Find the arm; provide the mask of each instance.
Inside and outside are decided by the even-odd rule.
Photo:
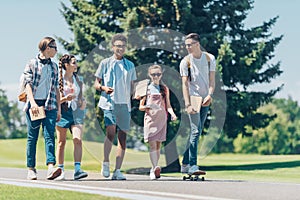
[[[113,92],[113,88],[105,86],[104,87],[101,83],[102,79],[101,79],[97,77],[96,78],[94,84],[94,88],[99,91],[103,91],[107,93],[107,94],[111,94]]]
[[[61,117],[61,108],[60,104],[61,106],[60,98],[61,100],[60,95],[59,88],[56,88],[56,94],[57,108],[57,119],[56,120],[57,122],[60,121]]]
[[[146,96],[144,96],[140,101],[139,110],[142,111],[148,111],[146,110],[151,108],[146,108],[145,104],[146,102]]]
[[[170,101],[170,97],[169,90],[167,87],[166,94],[166,103],[168,114],[169,112],[171,116],[171,120],[173,121],[177,119],[177,117],[174,112],[171,105]]]
[[[209,74],[209,87],[208,96],[204,98],[202,105],[205,106],[209,106],[212,100],[212,96],[214,92],[215,86],[215,71],[210,71]]]
[[[191,105],[189,91],[189,89],[188,76],[182,76],[182,84],[183,96],[184,98],[186,111],[190,114],[194,114],[196,113],[193,109]]]

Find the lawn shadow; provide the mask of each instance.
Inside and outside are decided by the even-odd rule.
[[[265,163],[255,164],[235,165],[227,165],[207,166],[200,166],[200,169],[206,171],[224,171],[245,170],[270,170],[280,168],[290,168],[299,167],[300,165],[300,161],[289,161],[285,162],[277,162]],[[150,168],[147,168],[142,167],[138,168],[134,168],[126,170],[126,173],[131,174],[149,175]],[[171,172],[165,171],[163,167],[162,169],[162,173],[169,173]]]

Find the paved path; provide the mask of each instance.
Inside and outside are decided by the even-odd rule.
[[[88,178],[78,181],[73,181],[72,178],[73,174],[72,171],[66,171],[66,181],[51,181],[45,180],[46,174],[46,170],[38,170],[38,181],[32,181],[26,180],[27,170],[25,169],[0,168],[0,183],[17,185],[31,187],[36,187],[69,190],[81,192],[126,198],[126,199],[161,200],[187,199],[224,200],[230,199],[261,200],[296,200],[300,199],[300,184],[278,183],[257,182],[243,181],[214,180],[198,181],[183,181],[177,177],[163,177],[156,181],[150,181],[148,176],[132,175],[126,174],[127,180],[125,181],[114,181],[104,178],[98,173],[90,173]]]

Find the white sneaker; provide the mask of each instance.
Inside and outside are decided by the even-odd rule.
[[[59,180],[57,181],[64,180],[65,180],[65,174],[63,170],[62,169],[61,175],[54,179],[55,180]]]
[[[113,180],[126,180],[126,176],[125,178],[124,176],[121,172],[120,169],[116,169],[113,174],[112,179]]]
[[[28,169],[27,179],[30,180],[37,180],[37,173],[35,168],[31,169]]]
[[[150,174],[151,175],[149,175],[151,180],[155,180],[156,178],[155,173],[154,175],[154,171],[151,167]]]
[[[105,178],[108,178],[110,175],[110,171],[109,162],[103,162],[102,166],[101,173]]]
[[[47,173],[47,179],[49,180],[53,180],[59,176],[61,175],[62,170],[61,168],[49,167]]]
[[[196,172],[200,172],[199,167],[196,165],[194,165],[190,167],[188,171],[188,174],[192,174]]]
[[[189,164],[182,164],[181,167],[181,173],[188,173],[190,166]]]

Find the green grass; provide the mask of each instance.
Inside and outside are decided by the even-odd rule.
[[[0,200],[4,200],[11,199],[9,200],[22,199],[45,199],[66,200],[72,200],[76,199],[81,200],[79,199],[86,200],[86,199],[93,200],[99,200],[97,199],[106,200],[121,200],[121,198],[109,197],[105,197],[101,195],[95,195],[91,194],[83,193],[68,191],[44,189],[38,188],[40,189],[36,189],[27,187],[23,187],[8,185],[0,184],[0,192],[1,190]]]
[[[201,167],[203,169],[207,171],[206,179],[231,180],[243,180],[264,181],[289,182],[300,183],[300,155],[265,155],[243,154],[211,154],[203,159],[199,159],[198,163]],[[0,167],[11,167],[26,168],[26,139],[16,139],[14,140],[0,140]],[[103,158],[103,144],[92,142],[88,142],[84,141],[84,148],[83,153],[82,168],[87,171],[100,172],[101,167],[101,162]],[[122,168],[124,170],[141,167],[146,168],[150,168],[150,162],[148,152],[138,152],[128,148]],[[45,160],[44,139],[40,138],[38,143],[37,158],[37,169],[46,169]],[[65,167],[68,169],[73,169],[73,145],[71,140],[68,140],[65,152]],[[113,169],[115,160],[114,156],[115,148],[114,146],[111,156],[111,166]],[[165,166],[165,159],[163,154],[160,160],[160,166]],[[169,174],[163,174],[169,176],[176,176],[181,177],[181,173],[173,173]]]

